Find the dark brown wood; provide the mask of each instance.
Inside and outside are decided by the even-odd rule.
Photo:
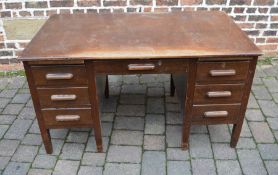
[[[215,84],[213,85],[197,85],[195,89],[194,96],[194,104],[225,104],[241,102],[241,98],[243,94],[244,85],[242,84]],[[222,96],[217,97],[209,96],[211,95],[207,94],[211,92],[218,92],[216,93],[230,92],[231,94],[230,96],[220,97]]]
[[[105,79],[106,77],[105,82],[106,80],[105,85],[105,93],[104,91],[105,95],[105,98],[109,98],[109,82],[108,75],[106,75]]]
[[[71,107],[78,107],[83,106],[85,105],[90,106],[89,96],[88,91],[88,87],[66,87],[64,88],[37,88],[39,99],[40,103],[42,108],[51,108],[63,107],[65,108],[70,106]],[[67,95],[75,95],[76,97],[75,99],[61,100],[54,100],[50,98],[54,96],[55,95],[60,95],[58,96]]]
[[[173,76],[171,73],[170,82],[170,95],[173,96],[175,95],[175,84],[174,83]]]
[[[238,81],[240,80],[244,82],[247,76],[249,65],[249,61],[227,61],[225,62],[199,62],[197,67],[197,81],[200,82],[218,83],[230,81]],[[228,70],[234,70],[236,75],[211,76],[211,71],[219,71],[221,70],[223,71]]]
[[[46,152],[50,155],[53,151],[49,129],[47,129],[41,112],[41,107],[39,101],[38,93],[37,93],[33,76],[33,73],[30,66],[29,66],[27,62],[23,62],[24,67],[28,83],[29,87],[33,102],[34,108],[38,122],[39,127]]]
[[[96,77],[95,68],[94,62],[89,61],[85,61],[86,72],[88,73],[89,91],[89,97],[91,104],[93,121],[94,125],[94,129],[95,137],[97,148],[98,151],[101,152],[103,151],[102,141],[101,128],[100,118],[99,115],[100,115],[99,110],[99,101],[98,97]]]
[[[40,86],[65,86],[65,87],[73,85],[75,86],[80,85],[86,85],[88,84],[86,72],[84,65],[56,65],[58,66],[52,65],[48,65],[50,66],[31,66],[34,78],[35,84],[35,85]],[[47,74],[72,74],[72,78],[68,79],[67,78],[63,79],[57,79],[49,80],[46,78]]]
[[[253,79],[255,72],[257,61],[258,58],[256,56],[251,62],[248,72],[248,75],[245,83],[246,83],[245,87],[243,91],[243,95],[241,104],[241,108],[239,116],[239,119],[237,123],[233,125],[233,127],[231,139],[230,146],[234,148],[237,144],[239,138],[243,123],[246,110],[250,93],[253,80]]]

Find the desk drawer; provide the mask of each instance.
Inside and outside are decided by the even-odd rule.
[[[193,122],[197,122],[201,124],[209,124],[228,123],[233,123],[237,121],[240,111],[240,104],[230,104],[228,105],[193,105],[192,114],[192,120]]]
[[[244,85],[242,84],[219,84],[215,85],[197,85],[195,89],[194,96],[194,104],[221,104],[234,103],[241,102],[241,97],[242,99]]]
[[[52,65],[54,66],[31,66],[32,72],[34,77],[35,85],[40,86],[57,86],[76,85],[87,85],[88,83],[85,66],[83,65],[62,65],[56,66]]]
[[[41,107],[44,108],[49,108],[54,107],[52,108],[63,107],[75,107],[83,105],[90,105],[90,103],[88,95],[88,88],[86,87],[70,87],[66,88],[39,88],[37,89]]]
[[[244,81],[246,79],[249,67],[249,61],[239,61],[237,62],[201,62],[197,63],[197,81],[210,82],[218,82],[239,80]]]
[[[73,109],[60,109],[46,110],[42,110],[42,114],[46,125],[48,128],[70,127],[76,127],[84,125],[88,126],[93,124],[93,119],[91,113],[91,108],[75,108]]]

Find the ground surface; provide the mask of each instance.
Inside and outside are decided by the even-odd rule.
[[[102,128],[105,153],[96,153],[94,138],[90,129],[51,130],[54,151],[53,155],[47,155],[44,151],[28,88],[25,77],[0,77],[0,173],[5,175],[28,174],[32,175],[63,174],[67,175],[76,174],[83,175],[87,174],[100,175],[155,175],[216,174],[248,174],[252,175],[259,174],[278,174],[278,65],[264,66],[257,67],[256,77],[254,81],[244,124],[240,139],[236,149],[229,148],[231,127],[227,125],[207,126],[193,126],[190,141],[190,148],[187,152],[180,149],[181,127],[182,120],[179,105],[176,98],[169,97],[169,75],[110,76],[110,85],[111,96],[105,103],[102,112]]]

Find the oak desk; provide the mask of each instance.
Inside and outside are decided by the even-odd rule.
[[[234,124],[230,146],[235,147],[239,137],[246,109],[251,86],[255,70],[257,58],[262,53],[224,12],[185,12],[183,13],[133,14],[91,14],[53,15],[49,19],[28,45],[19,59],[23,61],[42,137],[47,153],[52,153],[51,139],[49,133],[49,129],[54,128],[83,127],[90,127],[94,129],[98,151],[102,151],[102,142],[99,112],[99,95],[104,94],[100,87],[105,87],[105,76],[111,74],[132,74],[167,73],[171,74],[171,95],[176,91],[181,100],[184,118],[182,136],[182,147],[187,148],[191,124]],[[108,97],[108,86],[106,78],[105,93]]]

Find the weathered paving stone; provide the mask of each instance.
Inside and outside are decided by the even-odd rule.
[[[63,140],[55,139],[50,140],[52,141],[53,151],[52,155],[59,155],[63,146],[64,142]],[[47,154],[45,150],[45,148],[43,144],[42,145],[39,151],[39,154]]]
[[[32,167],[35,168],[49,169],[53,169],[55,166],[57,159],[57,157],[56,156],[48,155],[37,155],[33,163],[32,162]]]
[[[182,127],[180,126],[168,125],[166,129],[166,143],[168,147],[180,147],[181,145],[181,137]]]
[[[52,170],[40,169],[32,169],[34,168],[30,169],[28,172],[28,175],[51,175],[52,174]]]
[[[8,130],[9,126],[7,125],[0,125],[0,139],[2,139],[2,138],[7,130]]]
[[[142,170],[141,174],[144,175],[166,175],[166,157],[165,152],[153,151],[146,151],[143,153],[142,166]]]
[[[244,119],[243,125],[241,130],[240,137],[252,137],[252,134],[250,130],[246,120]],[[232,132],[233,126],[231,123],[229,126],[230,132]]]
[[[9,140],[4,139],[0,140],[0,156],[12,156],[16,150],[20,142],[16,140]]]
[[[263,100],[271,100],[272,98],[265,86],[252,86],[252,92],[253,92],[256,99]]]
[[[258,148],[263,159],[266,160],[278,160],[278,144],[258,144]]]
[[[19,89],[17,93],[22,94],[30,94],[30,90],[27,88],[22,88],[20,89]],[[29,101],[29,100],[28,99],[28,101]]]
[[[14,115],[1,115],[0,113],[0,124],[4,124],[2,125],[8,124],[12,124],[13,122],[16,118],[16,116]]]
[[[1,97],[8,98],[13,98],[15,95],[17,91],[16,89],[10,90],[11,89],[7,89],[3,90],[0,94],[0,99]]]
[[[256,150],[238,150],[238,156],[242,169],[243,173],[247,175],[262,174],[267,174],[267,173],[264,167],[263,163],[261,159],[258,151]]]
[[[148,88],[147,93],[148,96],[153,97],[160,97],[164,96],[164,88],[158,87],[151,87],[153,88]]]
[[[123,75],[123,83],[126,84],[139,84],[139,79],[138,75]]]
[[[9,163],[3,173],[3,175],[22,175],[27,174],[28,171],[30,166],[30,163],[25,163],[13,162],[9,162]]]
[[[84,166],[80,166],[80,168],[78,172],[78,175],[102,175],[102,172],[103,168],[101,167],[96,167]]]
[[[278,118],[267,118],[267,121],[271,129],[276,130],[278,130]]]
[[[139,85],[135,84],[137,85],[123,85],[121,91],[122,94],[145,94],[146,92],[146,88],[148,88],[144,85]]]
[[[181,105],[180,104],[166,103],[166,111],[169,112],[180,112],[181,110]]]
[[[138,95],[134,94],[126,95],[124,94],[120,96],[120,104],[145,104],[145,95]]]
[[[58,160],[57,164],[56,165],[54,170],[53,175],[76,175],[79,167],[79,161],[63,160]]]
[[[274,102],[275,100],[275,103],[278,103],[278,93],[273,93],[272,95],[273,97]]]
[[[251,92],[250,94],[248,104],[248,108],[259,108],[259,106],[255,98]]]
[[[277,89],[278,85],[278,81],[273,77],[266,77],[268,78],[264,78],[262,79],[264,83],[267,87],[270,92],[272,93],[274,92],[278,92],[278,87]]]
[[[195,159],[191,161],[192,166],[192,170],[193,174],[200,175],[214,175],[214,174],[216,175],[216,170],[213,159]]]
[[[192,125],[191,128],[190,132],[196,134],[204,134],[208,133],[208,131],[207,126],[203,125]]]
[[[169,124],[182,124],[183,122],[183,115],[182,117],[181,113],[173,112],[167,112],[166,115],[166,123]]]
[[[188,150],[183,150],[179,148],[167,148],[167,160],[189,160],[189,154]]]
[[[211,158],[213,157],[211,148],[211,144],[209,140],[209,136],[205,134],[195,134],[190,136],[190,153],[191,157],[196,158]]]
[[[114,163],[106,163],[103,175],[140,175],[140,165],[138,164],[128,164],[120,163],[122,164]]]
[[[117,115],[122,116],[145,116],[145,106],[143,105],[119,105],[117,111]]]
[[[10,157],[2,157],[1,155],[0,160],[0,171],[5,169],[5,168],[9,162],[10,161]]]
[[[114,113],[101,113],[101,116],[100,117],[102,122],[113,122],[114,120]]]
[[[22,88],[22,87],[25,83],[26,82],[26,78],[22,76],[16,76],[18,77],[13,77],[11,78],[9,83],[6,88],[9,89],[15,89]]]
[[[116,112],[117,106],[118,97],[117,96],[113,96],[110,94],[109,98],[104,98],[103,100],[103,104],[101,110],[103,112]]]
[[[250,128],[257,143],[273,143],[275,141],[274,138],[274,137],[269,127],[266,122],[249,122]]]
[[[121,86],[114,85],[116,86],[109,84],[109,95],[114,96],[119,96],[121,91]]]
[[[0,98],[0,108],[5,108],[8,104],[10,101],[10,99],[4,98]]]
[[[40,131],[37,119],[35,119],[32,124],[28,132],[30,133],[39,134],[40,134]],[[51,129],[50,132],[52,131]]]
[[[114,130],[112,134],[111,140],[111,144],[122,145],[142,145],[143,143],[143,132],[141,131],[132,131],[118,130]]]
[[[247,109],[246,113],[245,114],[247,120],[250,121],[264,121],[264,117],[262,113],[259,109]]]
[[[166,103],[179,103],[179,100],[177,96],[176,97],[176,93],[175,96],[166,96],[165,99]]]
[[[18,115],[23,107],[25,105],[23,104],[8,104],[2,113],[3,114],[14,115]]]
[[[274,101],[258,100],[258,102],[265,116],[270,117],[278,117],[278,105],[273,102]]]
[[[95,138],[94,136],[90,137],[89,137],[86,148],[86,151],[93,152],[97,152]],[[106,152],[108,147],[109,139],[108,137],[102,137],[103,145],[103,151]]]
[[[239,148],[252,149],[256,148],[256,145],[253,139],[254,138],[239,138],[238,142],[236,147]]]
[[[165,119],[164,115],[158,115],[152,114],[148,114],[147,116],[146,114],[145,129],[145,134],[164,134],[165,132]]]
[[[62,152],[60,156],[61,159],[80,160],[81,160],[81,159],[85,146],[84,144],[70,143],[65,143],[63,147]]]
[[[165,136],[151,135],[145,135],[144,138],[144,149],[147,150],[165,150]]]
[[[230,140],[230,135],[227,125],[212,125],[208,126],[208,127],[212,143],[213,142],[229,142]]]
[[[32,99],[31,99],[27,102],[26,107],[34,107]]]
[[[253,81],[253,85],[263,85],[263,83],[262,79],[258,77],[254,77]]]
[[[158,75],[156,74],[142,74],[140,77],[140,83],[148,83],[157,82],[156,79],[157,81]]]
[[[65,139],[68,133],[68,129],[51,129],[50,132],[51,138],[61,139]]]
[[[147,83],[147,87],[150,88],[155,88],[153,87],[159,88],[163,88],[164,86],[164,83],[162,82],[149,82],[151,83]],[[164,89],[165,89],[166,88],[164,88]]]
[[[22,144],[27,145],[41,145],[42,141],[41,135],[35,134],[27,134],[22,141]]]
[[[111,162],[130,163],[140,163],[141,161],[142,148],[137,146],[121,146],[111,145],[109,148],[106,161]]]
[[[216,144],[212,144],[212,146],[215,160],[216,159],[237,159],[237,156],[234,148],[231,148],[229,144],[222,144],[218,143]]]
[[[88,139],[88,132],[70,132],[67,138],[67,142],[83,143],[86,143]]]
[[[167,174],[170,175],[190,175],[191,173],[191,169],[189,161],[168,161],[167,164]]]
[[[16,119],[9,129],[6,133],[4,137],[4,138],[11,139],[23,139],[28,130],[32,123],[32,120],[28,120]]]
[[[11,102],[12,103],[27,103],[31,96],[29,95],[31,94],[19,94],[15,95]]]
[[[109,86],[111,84],[116,84],[121,85],[123,81],[123,76],[121,75],[108,75]]]
[[[102,136],[110,136],[112,131],[112,123],[110,122],[102,122],[101,125],[102,132]],[[92,129],[91,135],[94,135],[94,130]]]
[[[106,154],[104,153],[95,153],[85,152],[83,156],[81,164],[83,165],[98,166],[104,166],[105,160],[105,158]]]
[[[147,103],[147,113],[159,114],[163,114],[164,112],[164,102],[163,98],[148,98]]]
[[[38,146],[29,146],[21,145],[16,151],[12,158],[12,161],[23,162],[32,162],[34,159],[38,151]]]
[[[1,77],[0,82],[0,90],[6,89],[5,88],[7,85],[9,81],[9,78],[3,77]]]
[[[25,109],[24,107],[20,113],[18,118],[23,119],[34,119],[36,116],[34,109],[35,108],[29,107],[25,107]]]
[[[115,129],[119,129],[136,130],[144,130],[144,118],[140,117],[118,117],[118,115],[115,119],[114,127]]]
[[[242,173],[239,163],[237,160],[218,160],[217,159],[216,164],[218,175],[241,175]]]
[[[269,174],[270,175],[277,175],[277,173],[278,161],[265,161],[265,163],[267,170]]]

